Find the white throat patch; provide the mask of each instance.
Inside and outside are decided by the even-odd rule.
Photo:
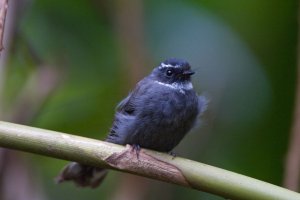
[[[156,83],[163,86],[168,87],[172,89],[179,90],[180,93],[185,94],[185,91],[183,90],[189,90],[193,89],[193,86],[191,82],[185,83],[174,83],[170,84],[161,82],[156,80],[155,83]]]

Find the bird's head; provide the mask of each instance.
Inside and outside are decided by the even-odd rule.
[[[151,76],[154,80],[167,84],[171,84],[176,83],[180,84],[190,82],[191,78],[191,77],[195,72],[191,70],[189,63],[183,60],[179,59],[172,58],[167,60],[163,62],[157,67],[152,72]]]

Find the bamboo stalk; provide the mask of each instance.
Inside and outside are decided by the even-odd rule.
[[[42,129],[0,121],[0,146],[57,158],[74,161],[93,166],[113,169],[167,182],[207,192],[231,199],[260,200],[300,200],[300,194],[268,183],[222,169],[179,157],[174,158],[166,154],[144,149],[140,152],[139,159],[136,155],[130,148],[97,140],[71,135],[64,133]]]

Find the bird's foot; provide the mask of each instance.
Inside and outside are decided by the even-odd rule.
[[[178,156],[177,155],[175,152],[171,151],[167,153],[171,156],[172,156],[172,160],[173,159]]]
[[[140,145],[136,144],[132,144],[131,147],[131,152],[135,152],[137,157],[138,160],[139,158],[139,154],[141,149]]]

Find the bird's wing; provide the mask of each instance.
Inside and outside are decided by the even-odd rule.
[[[134,113],[135,109],[135,92],[131,92],[131,93],[117,105],[116,111],[121,113],[125,113],[130,115]]]
[[[118,104],[116,108],[116,111],[122,113],[130,115],[134,115],[137,108],[141,101],[141,93],[145,93],[140,91],[146,90],[146,84],[144,84],[142,83],[146,80],[144,79],[138,83],[133,91],[129,93],[129,95]]]
[[[132,92],[130,92],[128,96],[125,98],[117,105],[116,109],[117,111],[121,111],[125,108],[129,101],[132,94]]]
[[[106,141],[118,144],[126,144],[127,140],[127,138],[132,132],[133,125],[136,121],[136,111],[140,106],[138,105],[140,101],[139,100],[139,92],[140,88],[138,84],[137,87],[124,99],[117,105],[115,117],[113,124],[111,128],[108,136],[106,139]]]

